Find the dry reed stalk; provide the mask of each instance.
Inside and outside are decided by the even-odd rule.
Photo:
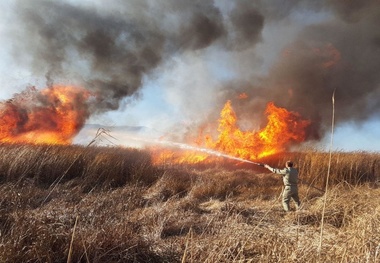
[[[73,231],[70,244],[69,250],[68,254],[67,263],[71,263],[72,252],[73,248],[73,244],[75,233],[76,228],[78,220],[79,215],[78,217],[77,215],[73,229]]]
[[[185,250],[184,250],[182,258],[181,263],[185,263],[186,262],[186,258],[188,253],[189,244],[190,242],[190,247],[192,242],[193,236],[192,231],[192,227],[190,227],[190,229],[186,237],[186,241]],[[190,252],[190,262],[193,262],[192,256],[192,252]]]
[[[335,111],[335,89],[332,96],[332,118],[331,133],[331,137],[329,153],[329,159],[327,175],[326,180],[325,191],[323,205],[321,223],[320,236],[318,248],[318,259],[319,257],[320,259],[323,240],[324,219],[327,199],[328,188],[330,173],[331,166],[332,152],[333,143],[334,131]]]
[[[86,260],[87,263],[90,263],[89,256],[88,258],[87,248],[82,238],[82,244],[84,251],[84,253]]]

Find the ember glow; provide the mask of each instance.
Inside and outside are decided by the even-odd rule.
[[[90,98],[90,93],[84,89],[71,86],[53,86],[40,91],[33,87],[29,88],[20,94],[16,94],[14,98],[0,103],[0,142],[13,143],[46,144],[70,144],[73,138],[83,126],[88,116],[88,111],[86,101]]]
[[[196,139],[196,147],[204,147],[213,151],[245,160],[255,161],[263,157],[275,154],[287,150],[290,146],[304,141],[306,136],[306,128],[310,125],[310,121],[303,119],[298,113],[289,111],[283,108],[275,106],[273,102],[268,103],[265,112],[267,118],[267,122],[266,126],[257,131],[242,131],[238,126],[238,119],[231,105],[231,101],[227,101],[222,110],[220,116],[218,130],[218,135],[215,140],[209,135]],[[156,163],[170,162],[175,163],[191,163],[210,162],[215,160],[215,154],[209,154],[205,151],[194,151],[160,150],[155,149],[154,159]]]

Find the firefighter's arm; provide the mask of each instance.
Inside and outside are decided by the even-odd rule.
[[[273,168],[266,164],[265,163],[264,167],[271,171],[273,173],[279,174],[283,175],[286,174],[286,169],[281,169],[283,170],[279,169]]]
[[[264,167],[268,169],[269,171],[274,172],[274,168],[270,167],[268,164],[264,164]]]

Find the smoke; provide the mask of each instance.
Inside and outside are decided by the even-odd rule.
[[[380,21],[380,3],[376,1],[332,1],[316,2],[308,1],[289,1],[280,13],[272,9],[272,3],[277,2],[279,9],[281,4],[277,1],[262,2],[262,11],[267,21],[276,25],[289,22],[288,17],[296,16],[298,11],[315,15],[320,14],[325,17],[321,21],[305,23],[301,29],[290,39],[284,34],[285,43],[267,73],[260,77],[254,76],[249,83],[242,81],[237,78],[229,83],[228,89],[232,90],[232,94],[245,92],[255,99],[240,103],[241,112],[246,112],[248,107],[253,112],[258,112],[267,101],[273,101],[278,105],[299,112],[303,116],[311,120],[312,124],[308,132],[308,139],[320,139],[330,124],[332,108],[331,97],[336,90],[335,100],[336,104],[336,119],[339,124],[350,121],[361,123],[377,115],[380,111],[378,96],[380,92],[380,77],[378,73],[380,69],[380,31],[376,28]]]
[[[361,122],[380,112],[378,97],[380,90],[380,77],[378,73],[380,69],[380,49],[379,41],[380,33],[376,26],[380,21],[380,3],[376,1],[349,1],[326,1],[325,11],[331,11],[334,16],[329,20],[305,27],[292,43],[288,45],[270,71],[265,84],[270,86],[271,96],[274,100],[290,109],[299,111],[302,115],[311,119],[314,123],[311,135],[317,138],[324,129],[326,122],[331,119],[331,96],[336,89],[336,118],[338,122],[352,121]]]
[[[90,1],[74,5],[75,1],[17,0],[17,16],[10,31],[14,42],[15,57],[21,64],[29,66],[33,74],[45,76],[48,85],[63,81],[81,85],[97,94],[98,99],[92,109],[94,113],[118,109],[125,98],[140,96],[147,78],[157,78],[168,101],[179,114],[185,115],[199,125],[217,116],[224,102],[229,98],[244,123],[257,122],[246,127],[260,125],[263,110],[267,101],[273,101],[277,105],[298,112],[313,122],[309,132],[309,139],[320,139],[331,117],[331,95],[336,89],[337,122],[354,121],[361,122],[379,113],[380,71],[380,3],[376,0],[352,1],[329,0],[319,1],[287,1],[273,0],[257,1],[167,0]],[[241,93],[247,94],[249,98],[242,100],[238,98]]]
[[[182,0],[156,1],[114,1],[113,8],[102,10],[92,7],[82,7],[59,1],[36,0],[38,1],[18,1],[18,6],[21,17],[19,28],[22,28],[16,48],[20,50],[28,49],[27,55],[36,74],[44,73],[49,85],[60,79],[82,80],[87,88],[97,91],[101,100],[98,109],[105,110],[117,109],[122,98],[135,94],[142,86],[143,77],[149,74],[169,57],[187,50],[193,51],[204,49],[220,40],[230,47],[229,41],[244,42],[247,38],[253,45],[261,31],[257,28],[263,26],[262,19],[256,10],[245,10],[242,18],[248,22],[256,22],[251,26],[242,27],[238,11],[234,12],[231,21],[233,27],[243,28],[236,31],[237,35],[230,40],[222,14],[212,1],[186,1]]]

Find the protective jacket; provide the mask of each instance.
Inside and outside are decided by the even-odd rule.
[[[285,186],[297,186],[298,182],[298,170],[292,167],[287,167],[283,169],[270,168],[269,170],[273,172],[274,173],[283,175],[283,182]]]
[[[271,166],[266,165],[266,168],[270,170],[272,172],[277,174],[281,174],[283,177],[283,182],[285,186],[284,189],[282,197],[282,202],[284,210],[288,212],[290,209],[289,203],[292,198],[295,201],[297,209],[301,208],[300,207],[300,200],[298,194],[298,185],[297,187],[298,179],[298,170],[292,167],[285,167],[284,169],[280,169],[269,167]]]

